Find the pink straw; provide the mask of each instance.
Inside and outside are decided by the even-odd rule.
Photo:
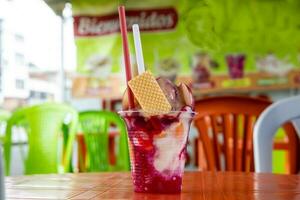
[[[125,7],[123,6],[119,6],[118,10],[119,14],[120,27],[122,39],[123,49],[124,59],[126,75],[126,79],[128,92],[128,97],[129,109],[134,108],[134,100],[132,92],[128,86],[128,82],[130,81],[132,77],[131,70],[130,57],[128,45],[127,33],[127,29],[125,11]]]

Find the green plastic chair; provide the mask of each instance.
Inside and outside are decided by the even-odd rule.
[[[0,110],[0,122],[5,121],[9,120],[8,119],[11,115],[11,113],[7,111],[3,110]]]
[[[7,120],[10,118],[11,114],[10,112],[4,110],[0,110],[0,126],[6,126]],[[0,136],[0,142],[3,143],[4,141],[4,135],[2,136]],[[1,128],[2,130],[2,127]],[[4,129],[3,130],[4,132]]]
[[[129,153],[128,149],[126,127],[122,119],[116,113],[107,111],[86,111],[79,114],[79,120],[84,136],[84,140],[86,147],[86,170],[90,172],[101,171],[130,171],[129,157]],[[111,165],[109,162],[109,128],[113,123],[119,131],[119,135],[116,142],[117,145],[114,147],[117,147],[116,154],[116,165]]]
[[[28,151],[27,156],[24,161],[25,174],[42,174],[67,172],[70,168],[69,164],[71,159],[73,143],[75,137],[78,120],[77,112],[72,108],[66,105],[53,103],[47,103],[43,104],[19,109],[13,113],[11,117],[8,121],[4,143],[5,167],[7,176],[10,171],[12,129],[16,126],[21,126],[25,128],[28,136]],[[62,128],[65,121],[69,116],[69,132],[65,146],[61,148],[62,150],[61,157],[59,154],[59,134],[62,133]]]

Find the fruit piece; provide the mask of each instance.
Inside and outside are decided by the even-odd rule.
[[[189,87],[186,85],[182,83],[183,84],[178,85],[180,86],[178,87],[180,92],[181,98],[184,103],[184,105],[190,106],[192,109],[194,106],[194,99],[191,91]]]
[[[123,95],[122,102],[122,109],[125,110],[129,110],[128,95],[128,90],[127,87]],[[134,101],[134,108],[138,110],[141,108],[141,107],[135,98]]]
[[[144,73],[140,75],[135,77],[131,80],[128,83],[129,86],[140,105],[143,110],[147,113],[151,115],[167,113],[171,111],[171,106],[165,95],[156,80],[154,76],[149,72],[144,72]]]
[[[163,131],[161,133],[154,135],[154,139],[161,138],[162,138],[166,137],[166,133],[167,132]]]
[[[152,133],[152,134],[156,135],[154,134],[159,134],[162,130],[163,132],[163,127],[160,121],[160,119],[155,116],[151,117],[150,117],[147,122],[148,122],[146,126],[148,131],[149,129]]]
[[[180,122],[176,125],[175,130],[175,135],[176,137],[180,137],[184,132],[184,128],[183,123]]]
[[[136,146],[141,147],[143,149],[148,151],[153,149],[153,140],[146,134],[148,133],[143,132],[139,132],[137,133],[136,133],[134,137],[133,136],[132,141],[135,147]]]

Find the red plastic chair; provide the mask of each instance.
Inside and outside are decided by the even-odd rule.
[[[199,132],[198,153],[201,153],[201,147],[203,146],[204,155],[206,159],[204,163],[199,160],[198,161],[199,168],[206,170],[217,171],[223,170],[230,171],[254,171],[253,146],[253,129],[255,121],[264,109],[271,105],[271,102],[267,100],[242,96],[225,96],[223,97],[213,97],[200,100],[196,102],[195,109],[197,113],[194,123]],[[293,127],[289,122],[283,126],[286,133],[287,141],[283,143],[275,144],[275,149],[285,149],[288,153],[289,168],[287,173],[296,173],[298,170],[298,155],[299,143],[297,135]]]

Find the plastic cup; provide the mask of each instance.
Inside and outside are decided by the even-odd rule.
[[[134,188],[135,192],[152,193],[180,193],[182,186],[182,179],[186,156],[186,148],[191,121],[195,113],[191,111],[184,111],[172,112],[163,115],[147,116],[145,113],[137,111],[122,111],[118,113],[123,117],[126,124],[128,134],[131,165],[131,170]]]
[[[244,69],[245,55],[239,54],[237,55],[230,55],[226,56],[226,59],[229,71],[229,76],[233,79],[239,78],[243,78],[244,74]]]

